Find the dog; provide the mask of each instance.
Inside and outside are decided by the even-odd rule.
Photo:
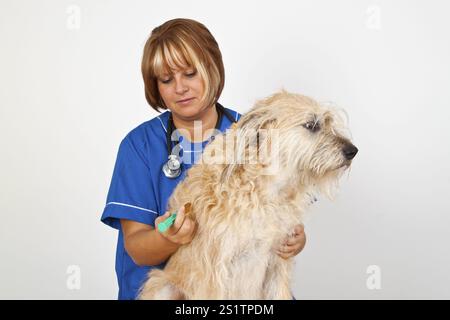
[[[331,197],[336,189],[338,179],[350,165],[358,150],[347,137],[347,129],[342,117],[335,109],[324,107],[311,98],[283,90],[259,101],[224,134],[216,136],[206,147],[199,161],[189,169],[184,180],[176,187],[168,203],[168,210],[172,211],[189,202],[192,217],[197,223],[197,231],[191,243],[182,246],[171,256],[163,270],[151,270],[148,279],[140,289],[137,299],[292,299],[290,284],[294,258],[284,259],[276,254],[274,249],[288,234],[292,234],[293,227],[303,221],[304,214],[311,201],[311,195],[322,193]]]

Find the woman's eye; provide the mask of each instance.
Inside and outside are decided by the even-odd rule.
[[[303,126],[308,130],[312,132],[317,132],[320,128],[320,126],[318,122],[314,121],[310,121],[306,123]]]
[[[160,83],[166,84],[170,82],[171,81],[170,77],[169,79],[163,79],[159,80],[162,82]]]
[[[195,70],[194,72],[190,72],[186,74],[186,76],[191,77],[195,76],[197,72]]]

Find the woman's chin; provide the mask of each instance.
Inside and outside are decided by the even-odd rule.
[[[197,120],[202,111],[200,107],[194,104],[191,105],[185,106],[176,106],[176,108],[172,108],[171,110],[175,115],[184,120],[189,121]]]
[[[176,110],[174,110],[176,116],[185,120],[195,120],[198,115],[199,111],[195,108],[187,107],[182,107],[184,108],[179,108]]]

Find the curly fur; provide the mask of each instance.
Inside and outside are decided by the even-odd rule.
[[[291,299],[290,283],[293,259],[283,260],[273,250],[293,228],[297,224],[301,223],[312,193],[320,191],[331,197],[341,174],[352,162],[343,155],[343,148],[353,146],[344,135],[346,125],[336,110],[324,107],[312,99],[301,95],[289,93],[284,90],[260,101],[223,135],[219,135],[206,147],[200,160],[187,172],[187,176],[176,188],[169,201],[169,211],[176,210],[186,203],[192,203],[192,217],[198,224],[197,232],[192,242],[179,248],[170,258],[164,270],[153,270],[140,291],[139,299]],[[314,132],[304,127],[307,122],[315,122],[321,128]]]

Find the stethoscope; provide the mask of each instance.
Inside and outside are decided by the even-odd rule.
[[[168,125],[166,137],[166,142],[168,157],[168,161],[163,165],[162,170],[164,174],[167,178],[174,179],[180,176],[182,169],[182,160],[175,150],[172,149],[172,135],[175,127],[172,118],[172,114],[169,115]],[[220,104],[216,102],[216,106],[218,114],[218,118],[216,124],[215,129],[219,130],[220,123],[223,115],[224,115],[232,122],[237,122],[228,111]],[[179,140],[173,140],[174,142]]]

